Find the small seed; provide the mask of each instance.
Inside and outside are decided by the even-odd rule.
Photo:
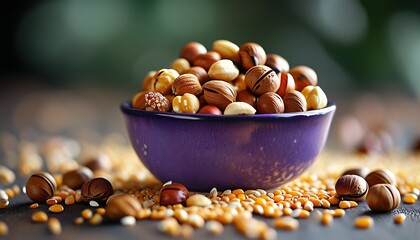
[[[211,200],[205,196],[201,194],[196,194],[189,197],[186,202],[187,206],[201,206],[203,207],[211,205]]]
[[[132,216],[126,216],[122,218],[121,217],[120,221],[122,225],[127,226],[134,226],[136,223],[136,219]]]
[[[275,220],[274,222],[274,226],[279,229],[286,230],[296,230],[299,226],[299,221],[291,217],[282,217],[280,218]]]
[[[9,201],[6,199],[0,199],[0,209],[6,208],[9,204]]]
[[[34,203],[30,205],[30,207],[31,209],[35,209],[39,207],[39,204],[38,203]]]
[[[314,207],[314,204],[310,201],[309,201],[305,203],[303,208],[308,211],[313,211]]]
[[[88,219],[92,218],[93,214],[92,210],[88,209],[84,209],[81,213],[82,217],[86,220],[90,220]]]
[[[52,234],[57,235],[59,235],[61,232],[61,224],[59,220],[57,218],[53,217],[48,220],[48,228]]]
[[[374,221],[372,217],[368,216],[359,216],[361,217],[357,217],[354,222],[355,227],[361,229],[365,229],[370,228],[374,225]]]
[[[195,228],[200,228],[204,226],[205,222],[203,218],[199,214],[195,213],[190,213],[188,219],[188,224]]]
[[[8,200],[9,198],[9,197],[5,191],[6,190],[0,189],[0,199],[3,199]]]
[[[354,207],[358,206],[358,203],[355,201],[349,201],[350,207]]]
[[[324,225],[331,225],[333,222],[333,215],[332,215],[328,213],[325,213],[322,215],[321,222]]]
[[[84,218],[82,217],[78,217],[74,220],[74,224],[79,225],[80,225],[84,222]]]
[[[401,224],[405,221],[406,217],[406,215],[402,213],[400,213],[396,215],[395,214],[394,221],[396,224]]]
[[[89,223],[89,224],[94,225],[98,225],[102,223],[103,219],[103,218],[100,214],[96,213],[90,218]]]
[[[90,202],[89,200],[89,205],[92,207],[99,207],[99,203],[93,200],[91,200]]]
[[[411,204],[415,203],[418,199],[417,195],[416,195],[413,193],[408,193],[406,194],[405,194],[403,198],[403,202],[407,204]]]
[[[341,217],[345,215],[345,211],[342,209],[335,209],[333,215],[332,213],[333,217]]]
[[[47,222],[48,218],[48,216],[45,212],[41,211],[37,211],[32,214],[32,221],[39,223],[43,222]]]
[[[193,227],[187,224],[182,224],[179,229],[179,233],[177,234],[181,235],[179,236],[185,239],[191,238],[191,235],[192,237],[194,231]]]
[[[157,224],[157,227],[159,231],[169,235],[174,236],[178,235],[180,231],[180,226],[176,220],[177,219],[172,218],[168,218],[161,221]]]
[[[268,227],[264,229],[260,234],[260,238],[264,240],[273,240],[277,239],[277,231],[274,229],[270,227]]]
[[[53,204],[55,205],[51,205],[48,209],[49,209],[49,211],[56,213],[60,213],[64,211],[64,207],[62,205],[58,204]]]
[[[339,208],[343,209],[347,209],[351,207],[351,205],[349,201],[343,200],[345,201],[340,201],[339,206]]]
[[[46,202],[47,205],[51,205],[50,206],[58,203],[56,199],[49,198],[51,199],[47,199]]]
[[[290,207],[287,207],[283,209],[283,215],[288,216],[290,216],[291,215],[293,211]]]
[[[324,199],[321,199],[321,201],[322,207],[327,209],[330,208],[331,204],[328,200]]]
[[[68,205],[73,205],[75,202],[75,197],[72,195],[68,195],[65,199],[65,204]]]
[[[9,228],[8,230],[8,226],[5,222],[1,221],[0,222],[0,236],[4,236],[8,234]]]
[[[310,212],[306,210],[302,209],[296,209],[292,212],[291,216],[295,218],[308,218],[310,216]]]
[[[338,205],[339,203],[339,198],[335,197],[337,196],[333,196],[329,198],[328,199],[329,203],[332,205]]]
[[[13,185],[12,187],[13,193],[14,191],[15,196],[20,194],[21,192],[21,190],[19,186],[17,185]]]
[[[104,215],[106,213],[106,209],[104,208],[97,208],[96,210],[96,214],[97,213],[101,215]]]
[[[208,232],[215,236],[220,235],[223,231],[224,230],[223,226],[220,222],[212,220],[211,221],[207,221],[205,224],[205,227]]]
[[[10,188],[6,188],[8,189],[5,189],[5,191],[9,198],[13,198],[15,196],[15,192]]]

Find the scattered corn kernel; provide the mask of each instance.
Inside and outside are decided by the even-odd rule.
[[[361,217],[357,217],[354,222],[355,227],[361,229],[365,229],[370,228],[374,225],[374,221],[372,217],[368,216],[359,216]]]
[[[349,201],[350,205],[350,207],[354,207],[358,206],[358,203],[354,201]]]
[[[406,217],[406,215],[402,213],[400,213],[396,215],[395,214],[394,221],[396,224],[401,224],[405,221]]]
[[[333,215],[332,215],[328,213],[324,213],[323,215],[322,213],[321,222],[324,225],[331,225],[333,222]]]
[[[5,222],[1,221],[0,222],[0,236],[4,236],[8,234],[9,228],[8,230],[8,226]]]
[[[31,217],[33,222],[41,223],[42,222],[47,222],[48,220],[48,216],[45,212],[41,211],[37,211],[33,213]]]
[[[9,201],[6,199],[0,199],[0,209],[6,208],[9,204]]]
[[[106,209],[104,208],[97,208],[96,210],[96,214],[97,213],[101,215],[104,215],[106,213]]]
[[[57,235],[59,235],[61,232],[61,224],[59,220],[57,218],[53,217],[48,220],[48,228],[52,234]]]
[[[75,202],[75,197],[72,195],[68,195],[65,199],[65,201],[64,201],[66,205],[73,205]]]
[[[98,225],[102,223],[103,219],[103,218],[100,214],[96,213],[89,219],[89,224],[94,225]]]
[[[351,207],[351,205],[349,201],[343,200],[344,201],[340,201],[339,206],[339,208],[343,209],[347,209]]]
[[[83,224],[84,220],[84,218],[82,217],[78,217],[74,220],[74,224],[79,225]]]
[[[333,217],[341,217],[345,215],[345,211],[342,209],[335,209],[333,215],[332,213]]]
[[[56,213],[60,213],[64,211],[64,207],[62,205],[58,204],[53,204],[55,205],[51,205],[48,209],[49,209],[49,211]]]
[[[29,206],[31,209],[35,209],[39,207],[39,204],[38,203],[34,203]]]
[[[291,217],[282,217],[280,218],[275,220],[274,222],[274,226],[279,229],[286,230],[296,230],[299,226],[299,221]]]
[[[216,236],[222,234],[223,230],[224,229],[222,224],[221,223],[217,221],[211,220],[212,221],[207,221],[205,224],[205,229],[211,234]]]
[[[46,202],[47,205],[51,205],[50,206],[58,203],[56,199],[47,199]]]
[[[82,217],[86,220],[90,220],[88,219],[92,218],[93,214],[92,210],[88,209],[84,209],[81,213]]]
[[[413,193],[408,193],[406,194],[405,194],[403,198],[403,202],[407,204],[411,204],[415,203],[418,199],[417,195],[416,195]]]

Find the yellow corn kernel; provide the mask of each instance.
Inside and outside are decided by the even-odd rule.
[[[351,207],[351,205],[349,201],[343,200],[344,201],[340,201],[339,206],[339,208],[343,209],[347,209]]]
[[[405,194],[403,198],[403,202],[407,204],[412,204],[416,202],[418,198],[417,195],[416,195],[412,193],[408,193],[406,194]]]
[[[328,201],[329,201],[331,205],[338,205],[339,203],[339,198],[335,197],[337,196],[333,196],[329,198],[328,197]]]
[[[354,222],[355,227],[361,229],[365,229],[370,228],[374,225],[374,221],[372,217],[368,216],[359,216],[361,217],[357,217]]]
[[[289,230],[289,231],[298,229],[299,225],[299,221],[291,217],[282,217],[280,218],[275,220],[274,222],[274,226],[279,229],[284,230]]]
[[[48,209],[49,209],[49,211],[56,213],[60,213],[64,211],[64,207],[62,205],[58,204],[53,204],[55,205],[51,205]]]
[[[31,217],[33,222],[41,223],[42,222],[46,222],[48,221],[48,217],[46,213],[42,211],[36,211],[38,212],[34,212]]]
[[[358,206],[358,203],[354,201],[349,201],[350,207],[354,207]]]
[[[396,215],[395,214],[394,221],[396,224],[401,224],[405,221],[406,217],[406,215],[402,213],[400,213]]]
[[[341,217],[345,215],[345,211],[342,209],[334,209],[336,210],[332,210],[334,211],[333,216],[334,217]]]
[[[59,220],[57,218],[53,217],[48,220],[48,228],[52,234],[57,235],[61,233],[61,224]]]
[[[333,215],[332,215],[328,213],[324,213],[321,218],[321,223],[324,225],[331,225],[333,221]]]

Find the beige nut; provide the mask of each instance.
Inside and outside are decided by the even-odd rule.
[[[147,108],[146,107],[146,103],[145,94],[148,92],[137,92],[132,99],[132,108],[144,110],[143,109]]]
[[[204,97],[207,103],[211,105],[215,105],[217,107],[223,112],[227,105],[235,101],[236,99],[237,94],[233,87],[230,83],[220,80],[212,80],[207,82],[203,85],[203,89]]]
[[[188,93],[186,93],[182,96],[177,96],[173,99],[172,104],[173,111],[179,113],[196,113],[199,109],[200,108],[200,104],[198,99],[195,95]]]
[[[179,58],[175,60],[174,60],[172,64],[172,69],[176,70],[179,74],[183,74],[184,73],[190,69],[190,64],[187,59],[183,58]]]
[[[158,92],[164,95],[171,93],[172,84],[174,81],[179,75],[179,74],[176,70],[172,69],[162,69],[157,72],[153,78],[152,83],[153,81],[152,90],[154,92]]]
[[[232,81],[232,83],[236,91],[239,91],[247,89],[247,87],[245,81],[245,75],[246,74],[240,73],[237,78]]]
[[[232,81],[238,77],[239,73],[239,71],[232,61],[228,59],[224,59],[216,62],[212,64],[208,72],[209,75],[211,79],[214,79],[228,81]]]
[[[202,92],[202,88],[200,83],[198,79],[195,75],[191,74],[183,74],[181,75],[175,79],[172,85],[172,91],[174,95],[183,95],[186,93],[190,93],[194,95],[198,95]]]
[[[302,90],[302,94],[304,95],[307,102],[307,108],[308,110],[315,109],[320,109],[326,107],[327,105],[328,100],[326,95],[322,89],[318,86],[314,86],[308,85]]]
[[[147,73],[147,74],[144,78],[142,84],[142,91],[144,92],[148,92],[153,91],[153,80],[156,73],[156,71],[151,71]]]
[[[229,59],[233,61],[238,63],[240,61],[239,56],[239,46],[234,43],[227,40],[216,40],[213,44],[213,51],[217,52],[221,55],[222,59]]]
[[[256,109],[247,103],[243,102],[233,102],[227,106],[224,112],[224,115],[252,115],[256,113]]]

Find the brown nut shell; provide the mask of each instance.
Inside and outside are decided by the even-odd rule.
[[[277,54],[268,54],[267,57],[265,64],[267,66],[274,70],[277,74],[285,72],[285,73],[289,72],[290,67],[289,64],[286,59]]]
[[[266,61],[267,57],[266,53],[262,46],[256,43],[250,42],[249,42],[242,45],[239,50],[239,54],[242,66],[245,71],[246,71],[252,67],[259,65],[264,65]]]
[[[256,109],[257,107],[257,98],[250,90],[246,89],[237,92],[237,96],[236,101],[243,102],[247,103]]]
[[[342,174],[342,176],[347,175],[357,175],[363,178],[365,178],[369,172],[369,168],[365,167],[355,167],[357,168],[352,168],[345,170]]]
[[[175,79],[172,85],[172,91],[174,95],[184,95],[185,93],[189,93],[194,95],[198,95],[201,93],[202,89],[201,85],[198,79],[195,75],[191,74],[182,74]]]
[[[346,200],[361,201],[365,198],[368,191],[369,187],[365,179],[359,176],[355,175],[345,175],[340,177],[337,181],[335,185],[335,189],[338,196]]]
[[[289,73],[293,76],[294,80],[295,80],[296,90],[301,91],[307,86],[309,85],[316,86],[318,82],[317,74],[316,73],[312,68],[306,66],[300,65],[302,66],[297,66],[291,69],[290,69]]]
[[[81,189],[81,191],[82,199],[86,202],[93,200],[93,201],[102,202],[106,201],[112,194],[113,196],[113,188],[111,184],[108,180],[104,178],[98,177],[99,178],[94,178],[84,183]]]
[[[288,73],[281,73],[279,74],[278,74],[280,81],[280,86],[278,90],[277,89],[277,94],[278,94],[282,97],[286,96],[284,95],[295,90],[295,82],[292,75]]]
[[[396,208],[400,205],[401,199],[400,193],[397,188],[393,185],[387,184],[376,184],[370,188],[366,198],[366,201],[370,209],[375,212],[385,212],[390,211]]]
[[[132,107],[136,109],[144,110],[146,108],[146,104],[145,95],[148,92],[137,92],[132,99]]]
[[[112,163],[107,154],[100,153],[86,159],[83,164],[83,165],[87,167],[94,172],[99,171],[108,172],[112,170]]]
[[[69,171],[64,174],[63,175],[63,184],[73,189],[73,190],[80,189],[85,182],[93,178],[94,174],[93,173],[89,168],[81,166],[77,169]]]
[[[140,203],[137,198],[129,194],[123,193],[119,194],[118,194],[110,196],[107,201],[106,205],[106,211],[105,211],[108,218],[112,220],[118,220],[126,216],[131,216],[136,217],[139,213],[141,211],[142,207]]]
[[[216,106],[212,105],[206,105],[200,109],[198,113],[203,114],[209,114],[218,115],[222,115],[222,113]]]
[[[199,54],[202,54],[207,52],[207,49],[201,43],[195,42],[189,42],[183,47],[180,53],[180,58],[184,58],[188,60],[191,64]]]
[[[394,173],[387,169],[378,169],[369,173],[365,178],[369,185],[371,187],[377,184],[390,184],[395,186],[397,182]]]
[[[222,59],[219,53],[213,51],[209,51],[209,52],[201,54],[198,55],[194,60],[193,65],[195,66],[199,66],[203,68],[207,71],[209,70],[212,64]]]
[[[55,180],[52,175],[46,172],[39,172],[32,175],[31,175],[26,184],[26,193],[27,195],[32,201],[41,203],[54,196],[54,193],[57,187],[56,181]]]
[[[197,66],[193,66],[195,67],[192,67],[184,73],[193,74],[198,78],[198,79],[201,85],[202,85],[206,82],[210,80],[210,78],[207,72],[204,68]]]
[[[273,92],[267,92],[259,97],[257,103],[257,112],[261,114],[278,113],[283,113],[284,111],[284,104],[282,98],[277,94]]]
[[[215,105],[217,107],[223,112],[226,107],[226,106],[235,101],[236,99],[237,94],[233,87],[230,83],[220,80],[211,80],[207,82],[203,85],[203,87],[204,97],[207,103],[211,105]]]
[[[276,92],[280,85],[280,80],[277,74],[270,68],[266,66],[262,65],[258,65],[251,68],[246,72],[245,77],[245,83],[248,89],[250,89],[255,95],[259,96],[267,92]]]
[[[288,93],[283,97],[283,101],[285,106],[285,112],[303,112],[307,110],[307,105],[306,100],[302,93],[298,91],[294,90],[294,91]]]
[[[179,183],[174,183],[163,186],[160,192],[160,205],[164,205],[186,204],[185,203],[189,196],[189,192],[187,188],[183,185]]]

